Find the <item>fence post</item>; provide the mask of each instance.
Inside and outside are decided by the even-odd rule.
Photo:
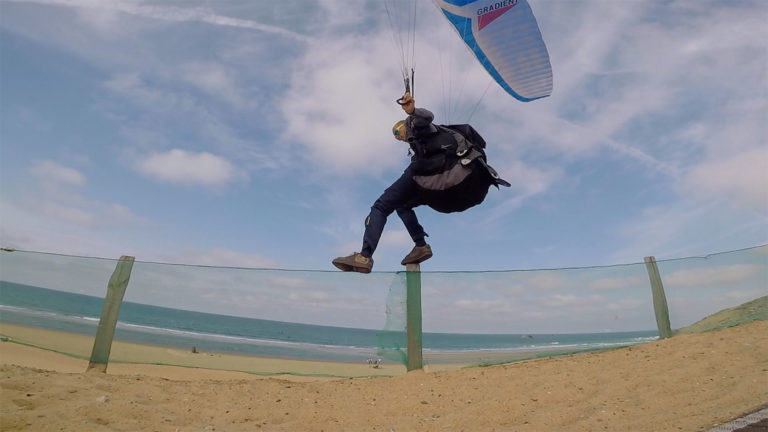
[[[406,275],[407,295],[406,299],[407,319],[407,371],[423,369],[422,338],[422,318],[421,295],[421,276],[419,264],[406,264]]]
[[[658,329],[660,338],[664,339],[672,336],[668,307],[666,298],[661,278],[656,262],[655,257],[650,256],[644,258],[651,285],[652,295],[655,314]]]
[[[117,320],[122,300],[129,281],[134,261],[134,257],[128,256],[122,256],[118,262],[108,284],[107,294],[105,298],[89,364],[86,371],[94,371],[106,373],[108,363]]]

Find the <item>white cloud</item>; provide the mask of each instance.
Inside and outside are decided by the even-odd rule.
[[[165,254],[161,256],[162,261],[170,263],[179,263],[195,265],[208,266],[240,267],[245,268],[278,268],[278,263],[270,258],[258,255],[244,253],[222,248],[213,248],[208,250],[185,250],[178,253],[169,255]],[[285,286],[285,281],[278,283],[276,281],[272,281],[277,286]]]
[[[120,96],[139,108],[144,112],[168,116],[169,113],[199,117],[202,110],[197,101],[190,95],[173,91],[161,86],[150,86],[139,73],[122,72],[114,75],[104,82],[105,88]]]
[[[564,174],[562,168],[555,166],[543,166],[537,167],[518,160],[514,160],[507,163],[503,166],[495,166],[501,177],[511,183],[511,188],[513,192],[518,192],[512,197],[504,200],[490,212],[489,220],[494,220],[501,219],[522,206],[530,198],[547,192],[555,183],[563,178]]]
[[[648,277],[642,276],[629,276],[625,277],[613,277],[598,279],[593,281],[588,284],[588,288],[592,290],[616,290],[627,289],[628,287],[648,285],[649,281]]]
[[[676,271],[668,275],[663,275],[663,280],[665,284],[675,288],[681,288],[715,286],[733,286],[741,283],[755,280],[765,273],[765,267],[756,265],[736,264],[737,265],[723,266],[708,268],[686,269]]]
[[[136,163],[137,170],[144,174],[156,179],[173,183],[192,185],[219,186],[224,185],[242,177],[234,165],[226,159],[207,152],[192,153],[179,149],[173,149],[164,153],[155,153]]]
[[[764,296],[768,293],[766,290],[764,285],[760,287],[760,283],[758,281],[756,289],[740,290],[734,290],[726,292],[724,295],[725,298],[731,301],[735,300],[741,303],[756,299]],[[762,281],[765,282],[767,278],[763,277]],[[764,270],[764,275],[767,275],[766,271]]]
[[[131,209],[124,205],[112,203],[114,204],[104,204],[102,212],[104,218],[118,224],[141,225],[145,225],[150,222],[146,219],[138,216],[133,213]]]
[[[497,311],[502,310],[506,311],[507,307],[498,299],[488,300],[466,299],[462,299],[454,302],[454,306],[459,309],[468,311],[479,312]]]
[[[108,226],[128,226],[145,225],[149,223],[148,219],[135,215],[127,206],[111,203],[104,203],[87,199],[77,192],[69,191],[57,191],[41,189],[40,195],[26,197],[17,202],[20,213],[31,212],[47,217],[50,224],[75,225],[86,228],[102,228]],[[16,223],[23,222],[17,218]]]
[[[165,155],[173,151],[169,149],[163,153],[157,150],[175,146],[179,139],[176,133],[176,127],[184,130],[183,135],[192,135],[205,142],[207,146],[219,153],[216,157],[233,165],[231,161],[238,161],[244,168],[232,173],[233,178],[247,178],[246,169],[274,172],[278,168],[291,163],[291,157],[284,157],[286,150],[280,147],[275,147],[273,142],[265,142],[262,135],[249,135],[242,138],[240,130],[196,94],[170,87],[163,77],[160,83],[153,83],[152,78],[136,73],[120,73],[112,75],[103,86],[120,99],[122,106],[126,100],[136,111],[131,115],[132,121],[123,121],[121,132],[133,145],[122,150],[127,160],[146,159],[142,154],[155,151]],[[199,63],[191,62],[186,66],[165,73],[184,78],[197,88],[227,102],[251,115],[264,118],[261,114],[249,111],[248,107],[250,103],[245,101],[229,69],[216,63]],[[201,179],[205,183],[229,180]],[[174,158],[183,158],[184,154],[176,154]]]
[[[408,145],[392,139],[390,125],[406,116],[395,101],[404,91],[400,69],[400,52],[393,42],[398,33],[387,24],[382,2],[374,7],[361,7],[353,21],[362,22],[363,18],[374,24],[356,32],[328,32],[306,46],[303,56],[290,65],[290,89],[280,102],[281,111],[288,126],[283,137],[296,142],[306,150],[308,162],[325,174],[360,175],[375,177],[384,172],[407,164]],[[477,104],[478,98],[488,83],[487,73],[473,63],[471,56],[432,4],[418,2],[420,16],[418,53],[414,92],[418,106],[432,110],[438,123],[447,123],[456,118],[450,115],[454,108]],[[346,29],[354,28],[347,19],[339,20],[337,4],[325,1],[323,5],[335,19],[325,24],[330,30],[343,21]],[[446,43],[444,38],[452,38],[453,43]],[[353,8],[344,8],[347,14]]]
[[[768,146],[749,150],[727,157],[703,162],[693,167],[683,178],[680,183],[679,188],[682,194],[690,193],[703,198],[724,198],[737,206],[758,211],[768,217]]]
[[[306,149],[306,159],[320,170],[325,172],[378,174],[398,164],[397,155],[405,156],[407,148],[390,136],[390,125],[404,115],[394,102],[393,96],[397,91],[392,78],[398,75],[391,62],[382,60],[391,57],[391,48],[382,41],[384,34],[366,39],[369,43],[361,45],[358,38],[336,37],[320,40],[309,46],[305,55],[290,68],[292,72],[290,78],[291,88],[281,101],[279,106],[287,123],[284,138],[295,141]]]
[[[91,200],[84,196],[82,191],[88,184],[87,177],[80,171],[50,160],[32,164],[27,171],[38,181],[28,184],[29,192],[18,200],[17,204],[22,212],[29,211],[38,213],[47,217],[53,222],[89,227],[102,226],[106,224],[146,224],[146,220],[133,214],[129,208],[123,205],[114,203],[103,203]],[[72,158],[77,155],[67,155]]]
[[[242,107],[245,102],[236,84],[233,70],[219,63],[205,62],[193,62],[182,66],[181,71],[182,79],[199,88],[205,92],[213,96],[224,100],[238,107]]]
[[[42,181],[80,187],[87,183],[86,177],[79,171],[48,160],[33,164],[28,171]]]
[[[542,304],[547,307],[554,308],[592,309],[599,307],[604,301],[602,297],[594,295],[590,296],[580,296],[572,294],[553,294],[542,299]]]
[[[607,310],[617,312],[635,312],[641,308],[642,306],[646,306],[649,302],[645,300],[635,299],[623,299],[614,302],[610,302],[606,303],[603,307]]]
[[[555,90],[550,98],[535,102],[515,111],[517,118],[525,127],[519,132],[529,151],[551,151],[556,155],[572,157],[592,157],[597,148],[608,148],[637,161],[653,171],[664,173],[674,180],[680,174],[680,167],[691,165],[692,153],[698,153],[708,141],[664,143],[669,136],[697,124],[699,137],[717,137],[711,145],[739,152],[749,144],[760,145],[766,143],[764,126],[750,136],[744,133],[765,122],[753,118],[760,113],[765,117],[765,93],[743,86],[744,82],[764,81],[765,46],[756,42],[768,37],[763,20],[753,9],[723,6],[698,14],[691,2],[678,2],[671,6],[664,6],[665,20],[657,20],[659,4],[646,2],[624,2],[615,4],[596,2],[588,3],[559,4],[555,7],[542,3],[535,6],[548,45],[555,74]],[[719,106],[711,111],[701,99],[705,95],[709,98],[727,97],[739,101],[741,106]],[[502,98],[485,98],[484,105],[503,108]],[[550,37],[564,30],[570,35],[566,38]],[[666,118],[675,118],[674,123],[658,127]],[[703,113],[693,114],[693,109],[703,108]],[[723,110],[732,112],[723,119]],[[734,31],[734,23],[738,23],[739,31]],[[688,151],[680,152],[681,145]]]
[[[182,8],[152,5],[143,5],[136,2],[126,1],[118,1],[106,2],[87,0],[16,0],[42,4],[72,7],[81,10],[81,14],[93,25],[105,32],[113,30],[117,12],[151,19],[175,22],[199,22],[212,25],[256,30],[266,33],[274,34],[300,41],[308,41],[308,37],[299,33],[280,27],[246,19],[235,18],[214,13],[211,9],[203,7],[192,7]]]
[[[28,203],[30,208],[40,212],[53,220],[77,225],[88,226],[93,225],[97,218],[92,212],[63,203],[42,199],[35,199]]]
[[[381,246],[394,247],[407,246],[409,247],[413,245],[413,241],[407,231],[402,229],[391,229],[385,231],[382,236],[379,245]],[[394,212],[391,217],[393,223],[400,223],[399,219]]]
[[[548,271],[549,272],[537,272],[525,279],[525,285],[530,289],[534,291],[546,291],[564,288],[568,283],[568,279],[565,274]]]

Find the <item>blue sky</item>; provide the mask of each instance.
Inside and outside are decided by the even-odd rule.
[[[397,51],[381,1],[182,1],[0,0],[0,246],[25,250],[111,258],[132,254],[139,261],[216,266],[321,270],[329,272],[263,272],[136,263],[125,299],[129,301],[278,320],[376,328],[400,325],[384,307],[394,299],[387,291],[402,282],[394,274],[353,275],[336,272],[330,259],[359,250],[365,216],[373,202],[409,162],[405,146],[391,137],[390,126],[403,115],[394,101],[403,92]],[[424,271],[539,269],[636,263],[651,255],[661,260],[744,248],[768,243],[768,8],[766,1],[573,1],[529,0],[549,50],[554,76],[553,96],[529,103],[518,102],[492,82],[430,1],[419,2],[415,60],[417,105],[434,110],[438,123],[465,122],[476,105],[470,122],[486,137],[490,162],[513,187],[490,191],[485,203],[461,214],[443,215],[426,208],[416,209],[436,255],[421,266]],[[526,333],[649,329],[654,327],[645,265],[550,272],[424,273],[424,330]],[[765,295],[766,268],[765,247],[748,252],[660,264],[674,326],[689,324],[709,313]],[[114,262],[4,253],[3,279],[101,296]],[[396,271],[412,244],[397,216],[391,217],[375,257],[377,271]]]
[[[0,145],[0,245],[17,249],[114,258],[127,254],[144,261],[231,266],[332,270],[331,259],[360,249],[363,221],[372,203],[408,163],[406,149],[390,135],[390,126],[403,115],[394,101],[403,92],[391,30],[380,2],[316,1],[246,2],[41,0],[0,2]],[[768,4],[762,1],[531,1],[554,67],[553,96],[529,103],[518,102],[493,84],[430,2],[419,2],[415,93],[417,104],[435,111],[438,122],[463,122],[483,91],[488,90],[470,121],[488,140],[490,162],[513,187],[490,191],[484,204],[461,214],[443,215],[426,208],[416,209],[435,253],[423,270],[490,270],[568,267],[637,262],[652,254],[659,259],[699,255],[768,243]],[[375,270],[396,271],[412,244],[399,219],[392,215],[375,256]],[[447,92],[442,82],[460,76],[460,83]]]

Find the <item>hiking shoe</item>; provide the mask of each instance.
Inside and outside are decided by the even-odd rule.
[[[363,256],[359,253],[356,252],[351,255],[344,257],[338,257],[332,261],[333,265],[345,272],[353,271],[363,273],[370,273],[373,265],[373,259]]]
[[[430,245],[426,244],[425,246],[415,246],[407,256],[402,259],[401,263],[402,265],[413,264],[417,264],[427,260],[433,256],[433,254]]]

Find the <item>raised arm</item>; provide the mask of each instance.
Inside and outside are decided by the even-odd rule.
[[[409,93],[405,93],[402,98],[401,106],[408,116],[407,125],[414,135],[417,135],[422,132],[432,132],[434,128],[431,127],[434,116],[432,112],[424,108],[416,108],[414,99],[412,97]]]

